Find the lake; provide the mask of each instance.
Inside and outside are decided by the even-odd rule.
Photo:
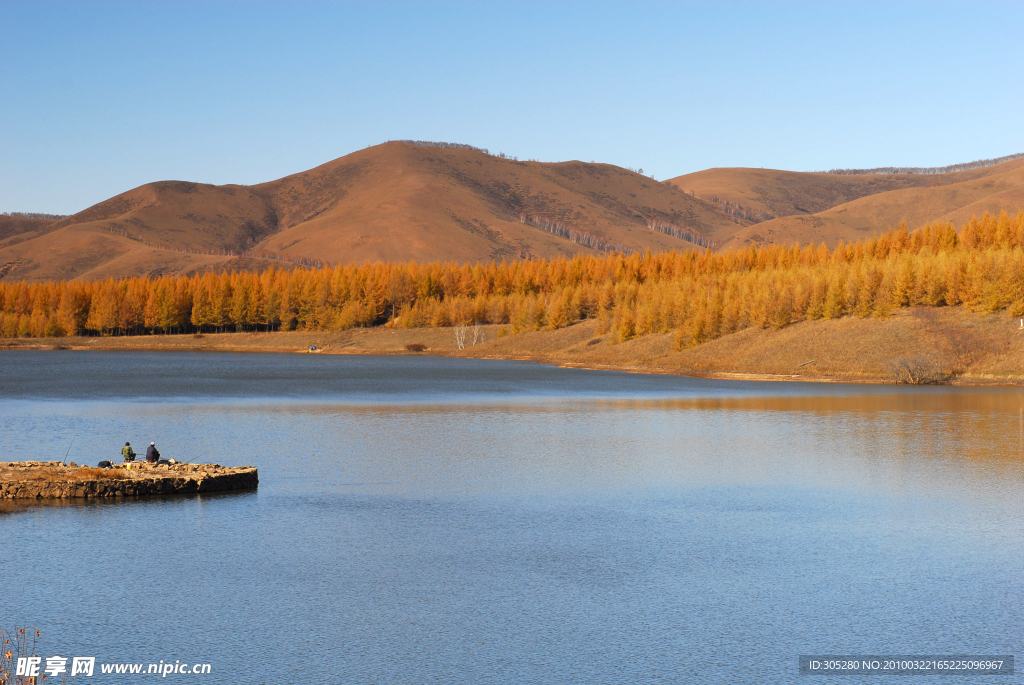
[[[95,656],[98,662],[200,662],[212,664],[209,675],[170,675],[170,681],[208,683],[799,683],[799,654],[1024,654],[1024,392],[1018,389],[735,382],[569,369],[519,362],[413,357],[180,353],[4,352],[0,355],[0,442],[4,460],[63,459],[88,464],[114,459],[127,439],[140,451],[153,439],[165,457],[259,467],[258,492],[20,508],[1,513],[4,622],[36,626],[43,632],[40,655]],[[97,676],[84,682],[128,682],[157,676]]]

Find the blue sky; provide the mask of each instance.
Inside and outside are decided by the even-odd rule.
[[[803,170],[890,165],[942,165],[1024,151],[1024,4],[774,3],[531,3],[97,2],[0,1],[0,211],[72,212],[154,179],[180,179],[214,183],[258,183],[294,173],[376,143],[407,138],[464,142],[524,158],[599,161],[646,170],[659,180],[712,166],[751,166]]]

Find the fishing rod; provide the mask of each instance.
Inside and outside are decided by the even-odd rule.
[[[64,463],[67,459],[74,442],[77,437],[77,432],[73,437],[73,438],[66,453],[65,457],[62,461],[62,466]]]
[[[179,461],[176,463],[181,464],[189,464],[199,457],[199,455],[195,455],[197,456],[194,456],[190,459],[186,461]]]

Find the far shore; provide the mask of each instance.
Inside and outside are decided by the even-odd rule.
[[[779,329],[747,329],[688,349],[673,350],[673,334],[654,334],[619,343],[611,334],[599,334],[595,321],[585,321],[562,329],[506,333],[505,327],[493,325],[466,328],[462,350],[457,344],[455,328],[404,328],[387,326],[336,331],[251,332],[168,335],[0,339],[0,350],[94,350],[312,353],[320,354],[419,355],[535,361],[568,367],[741,380],[1024,386],[1024,329],[1007,315],[975,314],[959,308],[918,308],[900,311],[885,319],[847,317],[834,320],[805,321]]]

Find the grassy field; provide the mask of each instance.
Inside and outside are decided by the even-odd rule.
[[[1005,314],[975,314],[960,307],[915,307],[897,311],[886,319],[849,317],[801,322],[778,329],[749,328],[685,350],[673,351],[673,334],[649,335],[618,344],[611,334],[598,335],[595,321],[586,321],[560,329],[507,333],[504,327],[494,325],[464,328],[440,327],[411,329],[383,327],[351,329],[339,332],[291,332],[16,339],[0,339],[2,349],[89,350],[168,350],[305,353],[315,344],[321,354],[416,354],[526,360],[580,367],[725,378],[901,383],[1024,384],[1024,332],[1018,319]],[[459,332],[464,336],[461,351],[456,338]]]

